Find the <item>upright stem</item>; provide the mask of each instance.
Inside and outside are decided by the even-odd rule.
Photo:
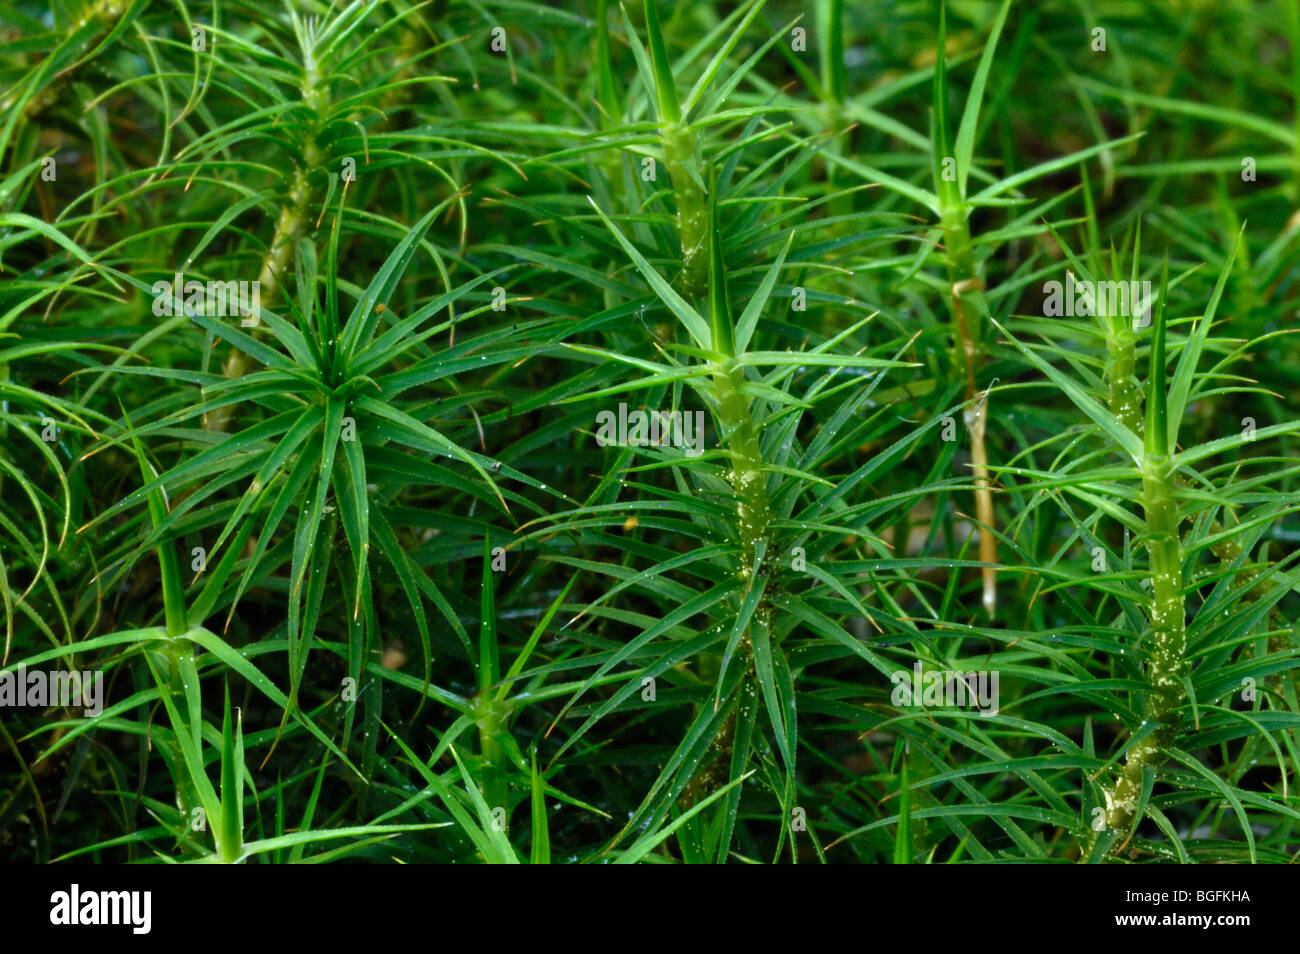
[[[1109,409],[1128,429],[1139,436],[1143,436],[1142,405],[1142,390],[1136,375],[1136,336],[1129,317],[1098,315],[1106,332],[1108,354],[1105,373],[1109,394]],[[1099,300],[1096,307],[1102,308]]]
[[[1284,3],[1289,43],[1292,60],[1292,90],[1295,103],[1294,116],[1295,133],[1300,137],[1300,11],[1295,3]],[[1300,138],[1297,138],[1293,154],[1293,180],[1292,185],[1293,197],[1300,197]]]
[[[838,157],[852,151],[852,131],[841,133],[846,121],[844,103],[846,96],[842,0],[821,0],[817,5],[816,28],[823,95],[822,107],[825,128],[833,133],[824,146],[827,156]],[[839,195],[831,201],[827,210],[828,217],[834,219],[850,215],[853,207],[852,195]],[[837,164],[828,158],[823,164],[827,189],[832,193],[836,191]],[[831,235],[838,237],[850,235],[853,223],[844,221],[834,225]],[[822,333],[833,335],[831,326],[827,323]],[[827,315],[822,321],[828,322],[831,316]]]
[[[740,389],[744,380],[744,371],[729,358],[714,374],[714,384],[719,406],[720,422],[728,444],[732,467],[729,478],[737,497],[739,530],[744,578],[749,580],[754,570],[755,545],[766,535],[771,520],[757,432],[753,424],[748,400]]]
[[[277,301],[282,290],[281,278],[291,268],[299,240],[306,231],[315,194],[310,182],[311,175],[324,161],[316,142],[318,121],[310,126],[302,144],[303,162],[294,167],[287,201],[281,208],[272,240],[259,271],[259,300],[262,305],[270,305]],[[302,95],[305,104],[320,117],[328,109],[329,93],[320,75],[318,63],[309,55],[304,67]],[[223,376],[229,379],[241,377],[250,371],[252,359],[241,350],[232,347],[223,365]],[[204,427],[210,431],[225,431],[228,425],[235,406],[227,404],[204,415]],[[250,332],[255,335],[260,334],[260,327],[254,326]]]
[[[1176,469],[1169,435],[1166,386],[1164,292],[1168,285],[1166,264],[1159,315],[1153,328],[1143,453],[1140,464],[1152,589],[1150,607],[1152,637],[1147,676],[1150,687],[1147,720],[1155,723],[1154,731],[1132,746],[1114,791],[1106,790],[1107,825],[1124,832],[1133,823],[1146,767],[1157,768],[1163,761],[1161,751],[1173,735],[1175,716],[1184,699],[1186,637]]]
[[[744,392],[745,374],[737,354],[735,328],[727,285],[718,209],[716,174],[711,179],[706,224],[708,243],[708,309],[712,349],[717,355],[712,370],[721,436],[727,442],[732,464],[729,480],[737,496],[739,531],[745,580],[750,581],[755,570],[754,557],[756,545],[767,533],[771,521],[758,430],[753,421],[750,399]]]
[[[771,520],[757,432],[754,426],[748,399],[740,390],[745,373],[730,355],[715,367],[713,378],[719,409],[719,423],[728,445],[732,467],[728,477],[736,496],[741,553],[741,574],[747,585],[763,586],[755,577],[757,571],[755,556],[757,543],[765,537]],[[683,794],[683,802],[687,807],[725,783],[733,755],[733,742],[736,732],[736,714],[734,710],[719,728],[711,743],[714,755],[697,773]],[[741,688],[741,706],[753,706],[757,695],[752,679],[747,676]],[[720,664],[716,657],[706,656],[702,661],[701,677],[716,679]],[[761,601],[751,625],[770,628],[770,608]],[[752,668],[752,642],[747,631],[738,647],[748,669]]]
[[[757,548],[768,533],[772,517],[768,499],[758,429],[754,423],[750,399],[742,390],[745,382],[744,366],[737,360],[734,323],[730,307],[717,206],[718,195],[716,177],[711,177],[706,227],[708,245],[707,276],[711,345],[716,357],[711,369],[721,438],[726,442],[732,466],[728,478],[736,497],[738,531],[741,554],[741,576],[747,587],[760,588],[759,604],[749,625],[770,631],[770,609],[760,594],[764,582],[758,577]],[[720,727],[711,743],[716,756],[696,774],[683,796],[686,805],[723,783],[732,760],[737,723],[734,710]],[[701,661],[701,677],[716,680],[721,663],[707,654]],[[749,670],[753,668],[753,647],[749,630],[745,632],[739,647]],[[741,687],[741,706],[752,705],[755,697],[753,682],[747,672]]]
[[[477,714],[481,755],[484,763],[484,795],[490,809],[503,808],[507,813],[508,823],[507,784],[504,772],[506,757],[499,738],[505,731],[503,704],[489,694],[483,693],[480,697],[482,708]]]
[[[1166,455],[1147,454],[1142,463],[1143,496],[1152,584],[1150,615],[1153,634],[1148,679],[1151,688],[1147,718],[1156,723],[1156,730],[1130,749],[1121,775],[1113,791],[1107,791],[1107,826],[1123,831],[1132,824],[1142,787],[1144,767],[1159,767],[1163,760],[1159,750],[1172,736],[1173,718],[1184,698],[1183,678],[1186,638],[1182,580],[1182,550],[1178,527],[1175,473],[1172,460]]]
[[[706,198],[698,182],[691,175],[687,165],[693,162],[696,146],[696,136],[690,129],[674,123],[664,129],[661,139],[665,154],[665,161],[676,197],[678,234],[681,246],[683,290],[690,294],[700,294],[706,288],[707,270],[707,258],[705,251],[707,232],[707,211]]]
[[[980,352],[986,307],[982,294],[984,285],[975,268],[968,222],[965,212],[959,205],[944,208],[941,218],[951,288],[950,303],[955,329],[954,365],[956,373],[964,379],[966,404],[964,422],[971,438],[972,471],[975,483],[974,498],[978,528],[979,556],[984,566],[981,570],[984,608],[991,618],[996,608],[996,572],[993,565],[997,562],[996,539],[992,531],[995,516],[985,440],[988,394],[980,396],[977,387],[977,372],[982,356]]]
[[[666,47],[659,22],[655,0],[645,0],[644,11],[654,76],[658,115],[661,123],[661,142],[677,205],[677,223],[683,265],[682,280],[683,290],[690,295],[701,294],[707,287],[709,261],[705,249],[708,232],[709,214],[702,182],[691,170],[696,164],[697,134],[685,124]]]
[[[1149,678],[1154,692],[1151,714],[1164,723],[1178,706],[1183,696],[1182,671],[1186,642],[1182,579],[1182,555],[1173,461],[1166,455],[1148,455],[1143,462],[1143,492],[1153,589],[1151,618],[1154,642]]]

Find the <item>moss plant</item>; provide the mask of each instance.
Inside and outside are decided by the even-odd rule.
[[[1202,3],[696,2],[323,2],[14,0],[0,14],[0,858],[27,863],[631,863],[1294,864],[1299,833],[1300,377],[1296,106],[1300,13],[1282,1]],[[16,704],[13,680],[34,669],[103,672],[104,695]],[[259,290],[256,325],[237,312],[244,284]],[[1157,284],[1152,322],[1131,289]]]
[[[1140,464],[1146,545],[1150,563],[1150,651],[1146,674],[1150,689],[1147,717],[1155,731],[1134,742],[1127,755],[1124,769],[1113,791],[1106,791],[1108,826],[1126,832],[1134,820],[1146,768],[1156,769],[1162,761],[1161,749],[1172,737],[1174,718],[1185,697],[1187,638],[1185,620],[1183,562],[1176,472],[1168,441],[1169,434],[1165,374],[1166,328],[1163,298],[1153,330],[1146,408],[1144,451]],[[1167,273],[1161,292],[1168,290]]]
[[[664,44],[658,17],[656,0],[645,0],[644,7],[647,34],[654,74],[657,111],[660,124],[660,140],[676,203],[676,222],[681,251],[683,289],[689,294],[701,294],[705,291],[709,265],[706,245],[708,210],[699,164],[697,136],[692,128],[684,123],[673,73]]]

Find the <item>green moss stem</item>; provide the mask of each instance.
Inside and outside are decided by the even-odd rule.
[[[727,359],[714,373],[714,383],[722,435],[727,442],[731,463],[729,479],[737,498],[739,538],[744,578],[748,581],[755,570],[754,559],[756,545],[767,536],[771,519],[757,431],[753,422],[748,397],[741,392],[745,371],[732,359]]]
[[[329,94],[319,74],[317,62],[309,58],[305,64],[302,96],[305,104],[316,113],[318,120],[309,127],[302,144],[302,161],[295,165],[286,202],[281,207],[272,239],[258,272],[260,306],[271,306],[278,301],[282,288],[282,278],[292,266],[299,240],[307,231],[311,210],[316,198],[310,177],[322,165],[324,158],[316,143],[319,119],[328,109]],[[238,348],[231,348],[223,365],[223,376],[229,380],[248,374],[253,362],[251,357]],[[204,414],[204,428],[210,431],[226,431],[235,406],[228,404]],[[262,331],[259,324],[250,327],[250,333],[257,337]]]
[[[1157,769],[1165,759],[1161,752],[1173,735],[1175,718],[1185,696],[1186,636],[1177,476],[1168,423],[1165,359],[1165,320],[1163,304],[1153,330],[1142,455],[1140,465],[1147,546],[1151,573],[1150,622],[1151,636],[1147,676],[1149,687],[1147,723],[1154,722],[1154,729],[1130,748],[1121,776],[1113,790],[1105,790],[1107,826],[1125,832],[1134,822],[1146,767]],[[1162,289],[1167,288],[1167,267]]]
[[[706,196],[697,179],[691,174],[690,167],[693,163],[698,139],[692,130],[674,123],[665,128],[661,136],[666,165],[675,194],[677,207],[677,226],[682,258],[682,283],[684,291],[693,295],[703,293],[707,280],[707,260],[706,249],[708,218]]]
[[[1147,674],[1150,688],[1147,719],[1156,723],[1156,730],[1131,747],[1116,787],[1106,792],[1106,826],[1125,832],[1133,822],[1142,787],[1144,768],[1158,768],[1164,761],[1161,750],[1172,735],[1174,717],[1185,696],[1184,683],[1186,637],[1182,579],[1182,557],[1173,462],[1167,455],[1147,455],[1142,462],[1143,500],[1146,516],[1152,588],[1150,603],[1151,651]]]
[[[1136,377],[1135,335],[1126,320],[1122,318],[1110,321],[1107,339],[1108,354],[1105,376],[1109,392],[1109,409],[1125,426],[1139,436],[1143,434],[1141,409],[1142,393]]]

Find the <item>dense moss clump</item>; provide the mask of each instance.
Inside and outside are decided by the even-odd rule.
[[[102,2],[17,0],[0,8],[0,441],[0,856],[14,860],[357,861],[1294,862],[1297,849],[1300,353],[1290,320],[1300,309],[1300,145],[1300,16],[1289,2],[701,2]]]

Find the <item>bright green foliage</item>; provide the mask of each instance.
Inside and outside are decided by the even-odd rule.
[[[0,575],[0,856],[22,861],[295,862],[1294,862],[1299,828],[1300,355],[1289,321],[1300,309],[1300,17],[1291,3],[746,0],[742,3],[286,0],[280,4],[18,0],[0,9]],[[9,709],[4,683],[21,669],[103,671],[103,698]],[[210,308],[241,282],[257,284],[255,306]],[[993,688],[989,704],[948,703],[954,686]]]

